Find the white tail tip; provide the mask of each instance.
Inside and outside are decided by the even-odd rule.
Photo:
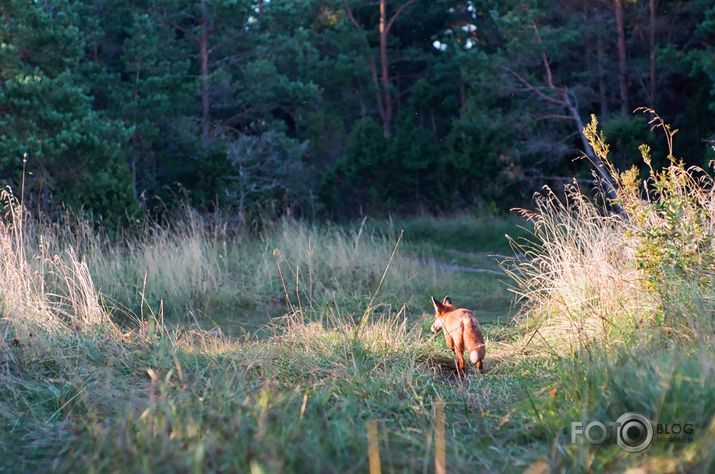
[[[474,364],[476,364],[478,360],[478,351],[476,350],[474,350],[469,353],[470,361]]]

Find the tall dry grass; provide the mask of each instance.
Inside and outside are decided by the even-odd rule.
[[[380,288],[379,296],[373,304],[397,311],[404,303],[426,305],[426,296],[436,291],[470,294],[473,290],[459,275],[439,269],[435,263],[403,253],[396,245],[396,231],[377,232],[366,227],[346,228],[328,224],[314,224],[287,219],[273,223],[259,236],[231,234],[220,221],[210,221],[188,208],[181,209],[170,222],[160,224],[148,221],[140,228],[117,239],[110,239],[89,222],[67,215],[62,222],[51,222],[30,214],[7,193],[4,198],[7,212],[2,221],[3,264],[6,269],[2,297],[5,311],[22,332],[19,322],[51,326],[61,322],[68,327],[110,326],[112,321],[159,319],[176,322],[239,327],[254,327],[271,316],[278,316],[299,308],[305,315],[319,319],[343,314],[362,313],[364,300]]]
[[[621,216],[607,214],[603,208],[587,198],[577,184],[565,187],[565,198],[561,199],[548,188],[536,196],[536,207],[533,211],[521,210],[521,214],[534,225],[533,233],[526,242],[514,242],[514,246],[523,257],[506,262],[505,269],[513,278],[517,294],[526,304],[520,317],[528,326],[533,328],[536,342],[545,342],[556,352],[573,351],[592,338],[612,333],[626,326],[634,327],[652,318],[658,306],[644,283],[642,271],[636,265],[633,243],[627,232],[628,224]]]
[[[426,298],[436,288],[470,286],[451,272],[440,271],[434,264],[402,254],[395,237],[361,228],[351,229],[286,220],[275,224],[259,237],[237,239],[219,232],[193,213],[168,227],[152,226],[140,235],[113,242],[85,226],[68,228],[30,218],[12,198],[0,232],[6,278],[0,287],[3,306],[3,362],[0,373],[0,458],[16,460],[26,470],[84,471],[92,468],[115,471],[214,469],[213,461],[234,466],[301,471],[317,465],[333,471],[351,468],[365,444],[359,433],[367,420],[379,420],[382,432],[395,434],[396,448],[382,446],[383,453],[398,466],[420,467],[429,454],[421,453],[425,437],[431,436],[431,400],[437,391],[456,408],[478,400],[464,388],[452,394],[450,383],[433,382],[451,362],[442,343],[423,335],[424,317],[417,322],[404,303],[429,304]],[[213,332],[162,327],[161,322],[195,311],[214,316],[218,301],[229,308],[226,316],[240,318],[274,301],[283,317],[270,323],[263,338],[232,339]],[[471,420],[448,405],[444,411],[459,420],[461,432],[474,435],[476,427],[492,421]],[[155,325],[116,326],[114,321],[120,311]],[[476,457],[461,458],[462,444],[447,454],[455,465],[466,466]],[[39,357],[33,352],[38,343],[45,347]]]
[[[593,148],[607,165],[618,187],[618,199],[613,203],[625,211],[624,215],[610,212],[606,205],[588,197],[575,183],[566,187],[563,199],[547,188],[536,196],[535,210],[520,210],[521,214],[535,225],[533,234],[523,241],[511,242],[526,258],[508,260],[504,266],[514,280],[516,293],[526,303],[521,315],[535,330],[528,336],[558,352],[577,349],[595,337],[615,337],[632,333],[640,327],[668,323],[677,324],[681,335],[707,334],[711,318],[707,317],[715,301],[715,190],[712,177],[700,167],[687,167],[672,155],[672,131],[652,110],[647,110],[653,117],[651,124],[665,132],[669,145],[666,168],[654,170],[648,146],[641,146],[641,155],[649,176],[640,180],[637,167],[620,174],[608,160],[608,147],[594,117],[585,132]]]
[[[40,232],[23,207],[10,193],[3,191],[0,195],[0,201],[6,213],[0,220],[0,308],[2,315],[0,326],[4,337],[0,339],[0,348],[7,349],[7,344],[26,345],[29,350],[47,348],[47,338],[73,332],[112,331],[116,329],[102,301],[86,262],[72,246],[65,246],[62,252],[53,253],[52,234]]]
[[[106,245],[89,245],[87,253],[87,260],[99,288],[114,304],[125,308],[138,315],[162,310],[167,317],[178,319],[198,317],[211,309],[211,300],[230,299],[229,282],[229,271],[232,259],[230,241],[222,225],[208,222],[190,208],[183,208],[170,223],[161,225],[148,220],[141,231],[132,235],[125,235],[117,242]]]
[[[307,313],[322,313],[329,305],[333,308],[346,304],[356,310],[361,299],[376,289],[395,246],[395,240],[385,235],[366,231],[362,228],[349,230],[328,224],[313,224],[287,219],[272,224],[259,236],[233,236],[189,209],[169,225],[149,227],[142,235],[126,238],[118,245],[87,245],[86,258],[97,286],[113,304],[124,307],[137,314],[162,307],[165,317],[178,321],[202,319],[238,319],[255,308],[278,316],[297,307]],[[408,299],[417,287],[424,284],[423,274],[431,275],[432,281],[437,282],[436,267],[399,253],[394,256],[384,281],[383,293],[394,296],[393,300]]]

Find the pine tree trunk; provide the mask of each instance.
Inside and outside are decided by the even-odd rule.
[[[649,100],[651,108],[656,109],[656,90],[657,86],[656,65],[656,42],[655,38],[656,18],[656,0],[649,0],[650,19],[649,26],[650,74],[650,83]]]
[[[606,82],[606,73],[604,69],[605,60],[605,54],[602,33],[599,31],[597,35],[597,42],[596,46],[597,50],[597,71],[599,87],[599,98],[601,119],[605,119],[608,115],[607,89]]]
[[[208,68],[209,55],[208,48],[208,17],[206,5],[206,0],[201,0],[200,9],[201,16],[200,21],[200,38],[199,42],[200,50],[200,80],[201,90],[202,112],[202,141],[205,146],[209,143],[210,119],[210,105],[208,85],[208,77],[209,73]]]
[[[385,137],[389,137],[391,133],[392,107],[392,99],[389,86],[389,68],[387,47],[388,45],[388,36],[386,12],[386,0],[380,0],[380,21],[379,25],[380,43],[381,80],[383,92],[384,113],[382,118]]]
[[[624,19],[623,4],[622,0],[614,0],[614,5],[617,36],[617,43],[619,67],[620,109],[622,115],[626,116],[629,112],[628,98],[627,81],[627,69],[626,50],[624,24]]]

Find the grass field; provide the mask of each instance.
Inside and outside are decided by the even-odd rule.
[[[704,310],[683,308],[695,329],[672,338],[669,333],[682,327],[672,319],[665,330],[632,331],[630,316],[648,327],[647,315],[663,314],[648,301],[626,304],[597,282],[616,269],[630,275],[615,254],[601,256],[601,268],[587,260],[610,243],[606,238],[598,249],[574,245],[569,272],[551,246],[554,236],[536,232],[542,243],[506,266],[513,279],[501,270],[496,255],[510,255],[506,232],[518,239],[531,227],[518,218],[460,216],[389,221],[367,221],[348,226],[281,221],[254,237],[234,237],[189,212],[170,227],[148,227],[144,235],[113,243],[87,229],[50,227],[32,222],[15,207],[0,226],[0,258],[3,338],[0,342],[0,472],[367,472],[371,438],[373,462],[385,472],[434,472],[436,461],[444,458],[449,472],[621,471],[639,467],[639,472],[704,471],[713,466],[715,396],[711,322],[702,316]],[[625,411],[643,411],[659,422],[693,423],[695,434],[692,444],[657,443],[642,454],[627,454],[610,439],[606,444],[570,443],[571,421],[614,420]],[[428,332],[433,315],[429,297],[449,294],[458,305],[475,309],[486,337],[486,373],[458,381],[442,337]],[[558,291],[577,300],[585,322],[596,307],[620,311],[613,328],[603,327],[606,337],[588,337],[560,318]],[[527,297],[518,322],[511,321],[517,310],[509,285]],[[612,230],[608,225],[586,219],[603,238]]]

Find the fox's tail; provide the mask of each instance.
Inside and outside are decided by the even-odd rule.
[[[480,344],[479,349],[474,349],[469,352],[469,357],[471,362],[476,365],[479,372],[483,372],[483,360],[485,351],[484,350],[484,346]]]
[[[471,362],[477,365],[478,370],[482,371],[485,352],[484,341],[480,330],[477,324],[472,324],[466,327],[465,336],[465,345]]]

